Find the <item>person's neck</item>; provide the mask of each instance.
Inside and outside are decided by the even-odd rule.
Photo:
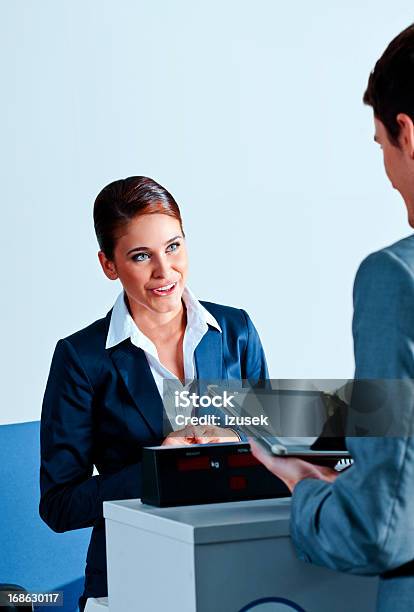
[[[155,344],[159,342],[163,343],[179,337],[183,335],[186,327],[186,310],[182,301],[181,306],[176,312],[156,313],[149,311],[130,312],[136,324],[143,333]]]

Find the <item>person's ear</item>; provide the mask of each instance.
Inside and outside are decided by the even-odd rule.
[[[414,160],[414,125],[413,121],[407,114],[403,113],[399,113],[396,118],[396,120],[400,128],[399,141],[400,145],[404,151],[408,153],[409,157]]]
[[[118,276],[114,262],[108,259],[105,255],[103,251],[98,251],[98,257],[99,261],[104,273],[110,280],[114,280],[118,279]]]

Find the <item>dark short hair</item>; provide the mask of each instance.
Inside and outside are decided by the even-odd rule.
[[[115,245],[120,230],[134,218],[141,215],[154,214],[159,213],[168,215],[178,220],[184,236],[182,220],[179,208],[172,195],[163,187],[152,179],[144,176],[134,176],[115,181],[104,187],[95,200],[93,214],[95,231],[100,248],[108,259],[113,259]]]
[[[414,122],[414,24],[412,24],[395,37],[391,42],[377,62],[369,77],[367,88],[363,97],[363,102],[373,108],[375,117],[384,124],[391,142],[397,146],[400,129],[395,117],[400,113],[406,113]]]

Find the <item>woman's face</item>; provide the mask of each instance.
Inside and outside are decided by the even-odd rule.
[[[127,295],[132,314],[143,308],[153,313],[163,313],[176,312],[182,308],[181,298],[186,283],[188,264],[186,247],[179,221],[171,216],[157,213],[139,216],[133,219],[121,230],[121,234],[116,241],[113,261],[108,260],[102,252],[99,253],[99,258],[105,274],[113,280],[119,278]]]

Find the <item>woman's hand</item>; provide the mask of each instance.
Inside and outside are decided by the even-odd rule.
[[[218,443],[231,442],[236,442],[240,441],[239,436],[231,429],[214,426],[189,425],[184,428],[170,433],[163,441],[162,446],[182,446],[196,444]]]
[[[294,458],[274,457],[265,452],[262,448],[251,439],[249,439],[252,454],[271,472],[285,483],[291,492],[300,481],[306,478],[313,478],[323,480],[327,482],[333,482],[340,473],[331,468],[313,464],[302,460]]]

